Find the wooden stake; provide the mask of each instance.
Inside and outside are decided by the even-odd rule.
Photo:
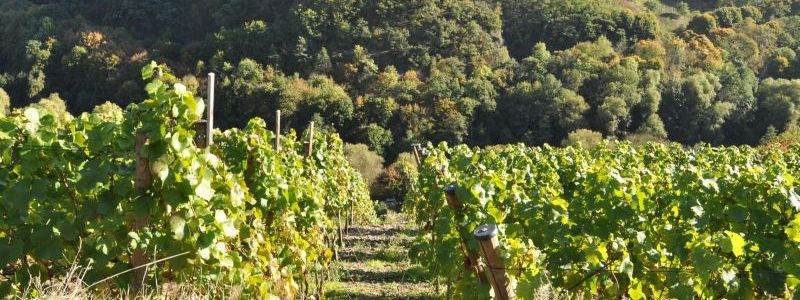
[[[482,254],[488,269],[489,282],[493,287],[496,297],[502,300],[511,300],[515,298],[514,292],[510,287],[508,278],[506,275],[504,264],[499,254],[499,241],[497,237],[497,227],[494,225],[480,225],[474,232],[474,236],[478,240]]]
[[[308,133],[307,152],[307,157],[311,157],[312,155],[313,148],[314,132],[314,122],[312,121],[309,126]]]
[[[482,281],[486,282],[486,277],[482,273],[478,261],[479,256],[477,252],[469,248],[466,235],[470,233],[462,233],[461,227],[459,229],[459,233],[461,240],[462,251],[466,258],[464,266],[466,270],[473,272]],[[449,184],[444,190],[448,206],[455,212],[456,223],[460,224],[463,223],[464,217],[462,211],[463,205],[462,203],[455,193],[457,186],[456,184]]]
[[[150,168],[150,163],[148,157],[143,153],[143,149],[147,141],[147,137],[144,131],[138,130],[136,136],[136,142],[135,146],[136,162],[135,192],[141,197],[145,196],[152,183],[152,174]],[[137,292],[142,290],[146,277],[146,268],[139,268],[147,263],[147,257],[143,250],[137,248],[133,253],[131,259],[132,268],[138,268],[133,271],[132,284],[133,290]],[[149,222],[147,215],[142,216],[134,214],[134,218],[131,230],[136,232],[146,227]]]
[[[412,144],[413,153],[415,158],[415,160],[418,166],[421,164],[421,159],[419,151],[420,144]]]
[[[213,144],[214,117],[215,93],[215,73],[208,73],[208,92],[207,115],[207,121],[206,142],[206,146],[209,147]]]
[[[281,148],[281,140],[280,142],[281,136],[281,111],[277,109],[276,113],[275,134],[275,148],[276,152],[280,152]]]

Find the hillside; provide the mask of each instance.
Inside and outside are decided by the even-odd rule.
[[[800,86],[796,51],[800,42],[799,6],[789,0],[754,1],[750,0],[681,1],[665,0],[571,0],[565,1],[523,0],[380,0],[294,0],[46,1],[12,0],[0,3],[0,86],[9,96],[0,93],[0,103],[10,101],[11,107],[22,107],[44,98],[64,100],[73,114],[90,110],[108,100],[123,106],[143,97],[138,70],[151,59],[170,65],[192,91],[203,91],[205,73],[216,72],[221,81],[217,123],[224,127],[242,126],[253,116],[270,121],[276,108],[288,113],[289,127],[298,128],[313,119],[342,133],[346,142],[366,144],[390,162],[414,142],[429,141],[484,145],[513,142],[561,144],[576,129],[588,129],[610,139],[671,140],[683,143],[757,144],[768,131],[777,134],[797,124]]]

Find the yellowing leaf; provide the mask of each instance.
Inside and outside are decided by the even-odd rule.
[[[797,215],[796,215],[793,221],[791,221],[785,229],[785,232],[791,241],[800,243],[800,214],[799,214]]]
[[[734,255],[738,257],[744,254],[744,249],[746,242],[742,236],[737,233],[729,231],[724,231],[728,238],[728,243],[730,243],[730,250]]]
[[[569,203],[564,199],[560,197],[559,197],[551,200],[551,204],[554,206],[562,208],[563,210],[567,210],[569,205]]]
[[[631,299],[636,300],[641,299],[645,299],[646,296],[643,291],[642,284],[641,282],[637,281],[635,283],[631,284],[628,290],[628,295],[629,295]]]

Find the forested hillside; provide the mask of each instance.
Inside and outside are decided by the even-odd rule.
[[[275,109],[282,109],[290,127],[305,126],[310,119],[339,131],[347,142],[365,144],[391,161],[414,142],[427,141],[483,145],[514,142],[559,144],[579,128],[573,139],[584,135],[641,141],[667,139],[685,143],[752,144],[796,126],[800,112],[800,68],[796,51],[800,45],[800,4],[792,0],[726,0],[681,2],[669,0],[496,0],[79,0],[8,0],[0,2],[0,115],[12,107],[22,107],[45,98],[56,107],[61,98],[72,113],[87,111],[108,100],[123,106],[145,97],[139,71],[151,59],[168,64],[190,90],[202,94],[206,72],[215,72],[220,80],[216,118],[223,127],[241,127],[254,116],[270,122]]]

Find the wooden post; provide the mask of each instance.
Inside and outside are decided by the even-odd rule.
[[[275,134],[275,148],[276,152],[280,152],[281,148],[281,140],[280,142],[281,136],[281,132],[280,134],[281,126],[281,111],[277,109],[276,113]]]
[[[419,148],[420,144],[412,144],[413,152],[415,159],[416,162],[418,166],[421,164],[421,159],[419,151]]]
[[[461,243],[462,251],[466,258],[464,266],[466,270],[474,272],[478,278],[485,282],[487,278],[482,273],[478,261],[479,254],[475,251],[470,249],[468,245],[466,237],[459,226],[459,234],[461,238]],[[451,184],[444,188],[447,204],[455,213],[456,222],[460,224],[464,221],[464,216],[462,212],[463,205],[455,193],[457,186],[456,184]]]
[[[207,116],[206,141],[206,146],[209,147],[213,144],[214,116],[215,95],[214,97],[215,90],[215,73],[208,73],[208,93]]]
[[[311,157],[312,155],[313,148],[314,132],[314,122],[312,121],[309,126],[308,133],[307,150],[307,157]]]
[[[510,288],[508,277],[506,276],[505,267],[499,253],[499,241],[497,237],[497,227],[494,225],[480,225],[474,232],[474,236],[478,240],[484,260],[488,270],[489,282],[493,287],[496,297],[503,300],[510,300],[515,298],[514,291]]]
[[[150,163],[148,157],[143,154],[143,149],[147,141],[147,137],[144,131],[139,130],[136,134],[136,142],[135,146],[136,162],[135,191],[140,197],[146,195],[147,191],[152,186],[152,174],[150,168]],[[147,257],[143,250],[139,249],[134,249],[131,259],[132,267],[137,269],[133,271],[132,284],[134,291],[141,291],[146,277],[146,268],[137,268],[147,264]],[[147,215],[142,216],[135,213],[131,231],[136,232],[146,227],[149,221]]]
[[[344,230],[342,214],[342,210],[337,210],[337,217],[338,223],[337,221],[338,239],[338,246],[344,248],[345,246],[344,239],[343,241],[344,235],[343,230]]]

